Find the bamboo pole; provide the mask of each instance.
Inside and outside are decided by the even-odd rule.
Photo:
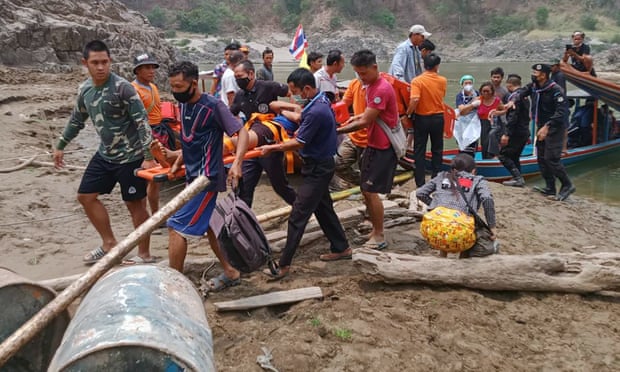
[[[168,203],[114,247],[82,276],[19,328],[0,345],[0,366],[4,365],[15,353],[27,343],[50,322],[63,311],[78,297],[92,286],[98,279],[115,265],[137,245],[139,241],[149,234],[165,220],[208,185],[210,181],[204,176],[200,176]]]
[[[286,206],[257,216],[258,223],[260,223],[276,218],[284,216],[290,214],[292,207],[290,206]],[[335,201],[345,199],[353,195],[361,192],[360,188],[361,187],[358,186],[345,190],[331,193],[332,200]],[[402,183],[407,181],[413,177],[413,172],[409,171],[398,175],[394,177],[393,183]]]

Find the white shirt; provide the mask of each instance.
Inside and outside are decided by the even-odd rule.
[[[335,73],[331,78],[323,66],[322,68],[315,72],[314,75],[317,89],[322,92],[330,92],[334,93],[336,97],[338,96],[337,77]]]
[[[231,92],[235,93],[240,89],[237,85],[233,70],[228,67],[222,76],[220,97],[222,101],[227,105],[225,106],[230,106],[228,99],[227,93]]]

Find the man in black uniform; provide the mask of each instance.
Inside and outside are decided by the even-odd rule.
[[[558,85],[550,80],[551,66],[546,64],[534,64],[532,68],[532,82],[525,87],[520,89],[508,105],[508,108],[515,108],[514,102],[526,96],[532,96],[532,113],[536,126],[536,134],[537,140],[536,144],[538,164],[542,175],[546,183],[546,188],[535,187],[534,189],[546,195],[556,196],[556,200],[562,201],[568,198],[576,189],[570,180],[560,160],[564,139],[565,128],[563,120],[566,108],[565,102],[566,98]],[[560,180],[562,185],[558,194],[556,195],[555,177]]]
[[[233,115],[237,115],[242,111],[247,121],[253,113],[270,114],[269,104],[281,97],[289,95],[289,86],[273,81],[256,80],[254,64],[247,60],[243,60],[235,69],[235,78],[240,90],[236,93],[230,108]],[[242,171],[243,175],[240,184],[240,198],[251,208],[255,188],[259,181],[263,170],[267,173],[273,189],[283,200],[292,206],[296,196],[295,190],[289,185],[283,165],[283,152],[275,152],[267,156],[244,161]],[[270,129],[259,121],[254,121],[248,130],[255,132],[258,138],[257,147],[269,144],[274,142],[274,134]]]
[[[520,156],[529,138],[530,104],[528,97],[522,97],[521,99],[514,101],[515,108],[507,112],[506,116],[507,122],[504,133],[501,138],[502,147],[499,154],[499,158],[503,165],[511,174],[513,178],[502,183],[507,186],[523,187],[525,182],[521,174],[520,160]],[[509,101],[518,93],[518,89],[521,88],[521,78],[517,75],[510,75],[506,82],[506,87],[510,94],[508,99]]]

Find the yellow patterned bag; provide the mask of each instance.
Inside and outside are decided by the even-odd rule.
[[[424,214],[420,229],[421,233],[427,240],[432,248],[451,253],[458,253],[470,249],[476,241],[475,226],[474,218],[463,212],[453,209],[440,206]]]

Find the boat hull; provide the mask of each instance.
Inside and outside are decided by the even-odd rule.
[[[604,155],[614,151],[620,149],[620,138],[603,143],[571,149],[561,158],[562,163],[567,166],[581,162],[585,160]],[[481,159],[479,151],[476,155],[476,172],[489,180],[496,181],[501,181],[510,179],[511,175],[498,159]],[[534,176],[540,173],[536,155],[532,154],[532,145],[527,145],[520,159],[522,175],[526,177]],[[446,170],[450,169],[450,165],[453,157],[458,153],[458,150],[448,150],[444,152],[442,160],[442,169]],[[430,152],[426,154],[427,169],[430,169]]]

